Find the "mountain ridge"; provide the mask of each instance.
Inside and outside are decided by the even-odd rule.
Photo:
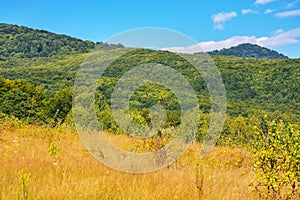
[[[285,56],[285,55],[274,50],[269,49],[265,47],[262,47],[258,45],[249,43],[243,43],[236,46],[233,46],[229,48],[224,48],[220,50],[217,50],[206,52],[210,55],[229,56],[239,57],[248,58],[259,58],[278,59],[285,59],[290,57]]]

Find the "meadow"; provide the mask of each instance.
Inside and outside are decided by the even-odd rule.
[[[170,166],[151,173],[139,174],[133,174],[117,171],[104,165],[90,155],[81,142],[75,130],[63,127],[53,128],[42,126],[18,124],[7,121],[3,121],[0,132],[0,157],[1,161],[0,176],[0,199],[233,199],[255,199],[253,192],[250,184],[255,180],[255,174],[252,167],[251,155],[246,149],[216,146],[208,156],[200,160],[197,154],[201,145],[197,142],[191,146],[182,157]],[[140,143],[137,139],[133,140],[123,135],[114,135],[106,133],[112,142],[127,150]]]

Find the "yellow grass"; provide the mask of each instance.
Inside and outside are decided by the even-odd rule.
[[[178,161],[171,166],[152,173],[142,174],[133,174],[125,173],[108,168],[92,157],[83,146],[75,131],[35,126],[22,125],[22,127],[14,128],[3,127],[0,131],[0,199],[4,200],[11,199],[81,199],[199,199],[199,195],[196,182],[196,168],[198,144],[193,145]],[[216,147],[203,161],[203,194],[201,199],[228,199],[232,200],[239,199],[254,199],[250,185],[255,176],[251,168],[251,159],[247,151],[222,147]],[[131,141],[125,136],[110,136],[112,142],[116,143],[128,145],[128,149],[137,142]],[[48,150],[52,141],[60,151],[54,156],[50,156]],[[24,177],[29,176],[29,184],[24,186]]]

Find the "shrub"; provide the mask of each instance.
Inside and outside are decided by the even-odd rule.
[[[256,134],[257,135],[257,139],[254,145],[253,154],[254,152],[254,168],[257,175],[257,179],[254,185],[259,197],[265,199],[300,199],[300,135],[299,130],[294,130],[291,125],[286,125],[281,121],[277,123],[274,121],[270,122],[264,117]]]

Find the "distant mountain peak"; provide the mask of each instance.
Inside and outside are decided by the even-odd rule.
[[[231,56],[237,57],[252,58],[264,58],[273,59],[288,58],[288,57],[278,52],[255,44],[248,43],[244,43],[239,45],[228,48],[225,48],[220,50],[216,50],[208,52],[208,54],[212,55]]]

